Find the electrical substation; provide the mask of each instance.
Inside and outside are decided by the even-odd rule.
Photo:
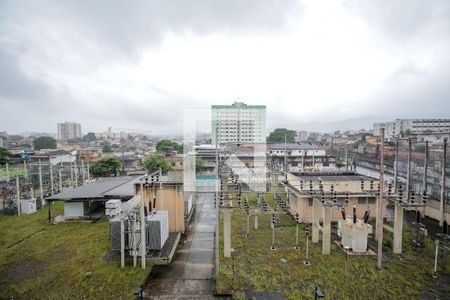
[[[249,190],[249,179],[240,180],[239,171],[221,163],[218,170],[218,191],[215,196],[215,203],[218,207],[221,227],[220,250],[218,286],[221,291],[244,291],[256,286],[267,291],[267,295],[280,290],[292,289],[296,282],[292,274],[308,274],[316,268],[328,268],[337,271],[336,261],[342,261],[341,269],[345,278],[351,278],[350,272],[359,272],[357,265],[365,270],[372,269],[377,274],[394,264],[406,265],[403,256],[413,252],[421,253],[426,248],[432,259],[424,266],[433,277],[439,260],[445,260],[448,252],[449,234],[437,233],[435,242],[430,241],[424,220],[423,213],[430,198],[426,185],[418,192],[412,189],[411,150],[406,168],[407,178],[405,182],[398,179],[383,179],[383,168],[377,178],[360,175],[347,171],[342,174],[332,173],[303,173],[296,175],[286,172],[267,169],[264,188],[257,191]],[[299,280],[306,286],[318,288],[336,294],[343,294],[322,280],[314,280],[314,284]],[[415,212],[414,221],[405,229],[405,212]],[[259,275],[261,271],[271,280],[265,280]],[[293,290],[288,295],[305,295]],[[417,267],[416,262],[410,262],[410,268]],[[384,239],[392,240],[392,244],[385,244]],[[254,277],[263,280],[256,285]],[[257,264],[266,264],[266,268],[258,267]],[[429,162],[424,161],[425,171]],[[340,280],[335,280],[335,285],[339,285]],[[328,278],[332,275],[322,275]]]

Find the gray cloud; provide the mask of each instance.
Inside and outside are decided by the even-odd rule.
[[[397,42],[399,41],[404,42],[409,39],[419,38],[424,40],[423,34],[446,35],[450,34],[450,2],[446,0],[435,0],[431,1],[425,0],[398,0],[394,1],[386,0],[371,0],[367,1],[345,0],[344,3],[348,9],[366,20],[370,26],[380,29],[383,34],[393,39]]]
[[[29,78],[23,70],[14,56],[8,53],[2,48],[0,42],[0,101],[32,101],[36,99],[36,97],[49,97],[49,91],[46,85],[36,79]]]

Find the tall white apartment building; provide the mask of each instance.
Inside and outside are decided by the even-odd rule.
[[[57,139],[60,140],[67,140],[81,138],[82,136],[81,130],[81,126],[79,123],[71,122],[65,122],[61,123],[57,123]]]
[[[427,135],[446,134],[450,133],[450,119],[397,119],[391,122],[376,123],[373,125],[374,135],[380,135],[381,132],[380,129],[383,128],[385,129],[385,138],[390,139],[399,135]]]
[[[235,102],[231,105],[212,105],[212,143],[216,145],[216,142],[220,144],[233,143],[266,143],[266,105],[250,105],[240,102]]]

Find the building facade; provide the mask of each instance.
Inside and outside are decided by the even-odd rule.
[[[81,130],[81,126],[79,123],[71,122],[65,122],[61,123],[57,123],[57,136],[58,140],[67,140],[81,138],[82,136]]]
[[[240,102],[235,102],[231,105],[212,105],[212,144],[243,143],[265,143],[266,139],[266,105],[250,105]]]
[[[429,135],[450,134],[450,119],[396,119],[395,121],[389,122],[376,123],[373,125],[374,135],[379,136],[381,132],[381,128],[385,128],[385,138],[388,139],[401,135]]]

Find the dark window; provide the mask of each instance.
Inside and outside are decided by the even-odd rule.
[[[308,206],[313,206],[313,198],[308,198]]]
[[[365,197],[358,197],[358,204],[365,204],[366,203],[366,199],[368,198]]]
[[[376,198],[374,197],[370,197],[372,198],[368,198],[368,203],[371,204],[375,204],[376,202]]]

